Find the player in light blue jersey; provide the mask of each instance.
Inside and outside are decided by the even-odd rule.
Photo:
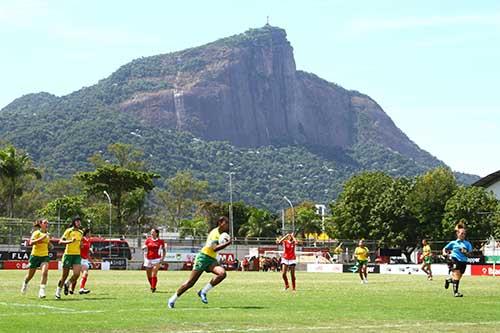
[[[469,241],[465,240],[466,232],[464,224],[460,222],[456,226],[455,228],[457,239],[448,243],[442,250],[444,256],[449,256],[451,261],[450,260],[449,266],[451,273],[451,278],[445,279],[445,289],[449,289],[449,284],[453,283],[453,291],[454,297],[464,297],[459,291],[459,283],[466,269],[468,255],[472,250],[472,246]]]

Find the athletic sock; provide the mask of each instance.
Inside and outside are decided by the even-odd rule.
[[[84,289],[85,288],[86,280],[87,282],[87,277],[85,276],[86,277],[82,277],[80,287],[80,289]]]
[[[201,293],[202,293],[206,294],[207,292],[213,288],[213,287],[210,283],[206,283],[208,284],[204,287],[203,288],[201,291]]]
[[[168,302],[171,303],[175,303],[179,296],[178,297],[176,292],[170,297]]]
[[[156,288],[157,282],[157,277],[152,277],[151,280],[152,278],[151,284],[152,282],[152,288]]]
[[[453,291],[455,294],[458,293],[459,286],[459,282],[461,281],[457,280],[454,280],[452,281],[453,285]]]

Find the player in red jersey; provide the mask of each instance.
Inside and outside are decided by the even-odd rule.
[[[292,283],[292,290],[295,291],[296,289],[296,284],[295,271],[296,261],[295,248],[298,242],[292,233],[284,235],[281,239],[279,239],[275,242],[278,244],[282,244],[284,248],[284,252],[281,259],[282,269],[282,277],[284,281],[285,285],[284,291],[289,290],[289,285],[287,277],[287,271],[290,270],[290,274]]]
[[[147,238],[143,247],[142,248],[143,250],[147,249],[147,252],[145,252],[144,262],[144,266],[146,269],[147,277],[150,284],[151,291],[154,292],[156,291],[157,281],[157,273],[160,268],[160,264],[163,260],[166,254],[165,245],[164,241],[159,238],[159,229],[151,229],[151,236]]]
[[[91,291],[85,288],[88,277],[90,266],[90,258],[89,253],[92,252],[90,240],[90,229],[84,229],[83,236],[81,242],[81,266],[82,276],[80,286],[79,294],[87,294]]]

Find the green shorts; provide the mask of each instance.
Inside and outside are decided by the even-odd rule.
[[[361,266],[366,265],[368,264],[368,260],[357,260],[357,263],[358,267],[363,267]]]
[[[425,264],[432,264],[432,257],[430,256],[427,256],[426,258],[425,256],[423,260]]]
[[[81,265],[81,256],[79,255],[72,255],[64,254],[62,260],[63,264],[63,268],[72,268],[74,264],[75,265]]]
[[[29,260],[29,268],[31,269],[40,267],[42,263],[49,262],[49,256],[36,256],[30,255]]]
[[[198,253],[195,259],[193,270],[198,271],[212,272],[208,269],[214,264],[218,264],[217,260],[203,253]]]

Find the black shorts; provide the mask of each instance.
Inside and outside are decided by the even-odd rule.
[[[460,274],[464,274],[466,269],[467,263],[468,262],[462,262],[452,258],[450,262],[448,262],[448,266],[450,270],[451,271],[458,270],[462,273]]]

